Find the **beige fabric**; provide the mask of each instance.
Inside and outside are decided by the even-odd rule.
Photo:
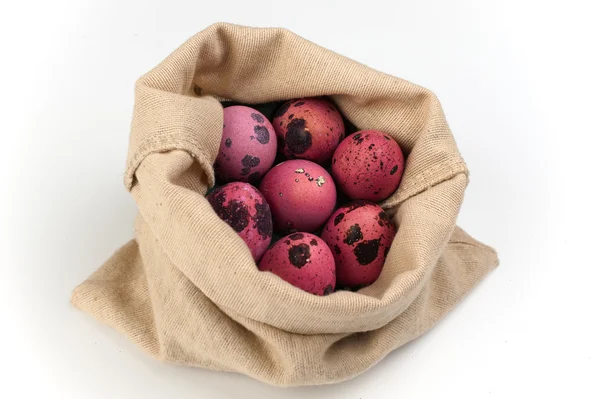
[[[454,225],[469,178],[436,96],[427,90],[400,79],[380,73],[309,42],[283,29],[258,29],[218,23],[197,34],[136,83],[136,97],[125,183],[139,206],[135,238],[114,254],[97,272],[73,291],[73,304],[126,335],[152,356],[168,362],[243,373],[268,383],[282,386],[333,383],[356,376],[382,359],[385,355],[428,330],[498,263],[496,253]],[[305,293],[272,274],[258,271],[247,247],[234,231],[217,217],[203,196],[214,181],[212,165],[218,151],[222,127],[222,109],[216,97],[252,103],[329,94],[342,112],[360,129],[379,129],[392,135],[409,155],[402,184],[393,196],[381,204],[392,215],[399,229],[379,280],[358,293],[338,292],[324,298]]]

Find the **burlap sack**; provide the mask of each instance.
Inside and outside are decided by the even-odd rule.
[[[258,29],[218,23],[197,34],[136,83],[136,96],[125,182],[139,207],[134,239],[115,253],[99,270],[73,291],[72,304],[126,335],[155,358],[174,363],[243,373],[267,383],[284,386],[333,383],[348,379],[368,369],[393,350],[428,330],[498,263],[496,253],[454,225],[468,180],[468,171],[458,151],[436,96],[424,88],[379,72],[320,47],[283,29]],[[203,195],[215,181],[212,166],[218,151],[222,129],[222,108],[217,98],[254,103],[328,94],[347,118],[360,129],[378,129],[393,135],[408,156],[404,177],[398,191],[380,205],[392,215],[398,231],[378,281],[357,293],[342,291],[322,298],[299,290],[271,273],[259,272],[244,241],[214,213]]]

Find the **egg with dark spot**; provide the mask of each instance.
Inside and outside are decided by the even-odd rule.
[[[385,211],[376,204],[366,201],[355,201],[341,207],[332,214],[321,234],[321,237],[331,249],[336,262],[336,276],[338,287],[355,290],[372,284],[380,274],[396,231],[394,224]]]
[[[394,193],[399,186],[404,168],[404,156],[398,143],[387,134],[374,130],[366,130],[354,133],[343,140],[334,152],[332,164],[332,174],[339,188],[351,199],[363,199],[376,202],[384,200]]]
[[[217,176],[224,181],[241,181],[256,184],[260,179],[271,167],[277,154],[277,144],[276,135],[273,127],[266,117],[257,110],[244,106],[230,106],[223,109],[224,126],[220,149],[214,166]]]
[[[262,194],[254,187],[248,183],[234,182],[216,188],[208,194],[207,199],[218,216],[230,226],[242,238],[249,248],[254,259],[258,261],[268,248],[273,234],[272,216],[268,203]]]
[[[260,262],[258,268],[262,271],[270,271],[289,283],[307,292],[317,295],[327,295],[333,291],[336,285],[335,261],[330,249],[322,239],[310,233],[294,233],[279,240],[265,253]]]
[[[298,100],[293,100],[286,103],[278,110],[273,121],[282,152],[289,159],[306,159],[324,165],[329,163],[337,145],[344,137],[344,124],[340,113],[331,102],[323,98],[306,98]]]
[[[269,204],[273,215],[275,229],[282,232],[299,231],[315,231],[325,223],[335,208],[337,195],[335,185],[329,173],[322,167],[315,163],[304,160],[290,160],[279,164],[274,167],[265,175],[260,184],[259,188]]]

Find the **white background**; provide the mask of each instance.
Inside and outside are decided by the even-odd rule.
[[[598,172],[600,85],[598,1],[300,1],[51,1],[5,3],[0,13],[0,178],[0,270],[0,398],[308,398],[461,398],[600,397],[599,292],[600,285]],[[244,376],[162,364],[148,357],[123,337],[69,305],[70,291],[131,236],[135,205],[122,185],[135,81],[193,34],[217,20],[256,26],[282,26],[324,46],[377,69],[431,88],[440,98],[460,148],[473,174],[458,223],[477,238],[497,248],[502,264],[432,331],[402,348],[356,379],[335,386],[282,389],[268,386]]]

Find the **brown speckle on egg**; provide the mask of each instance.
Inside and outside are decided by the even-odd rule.
[[[375,239],[373,240],[363,241],[356,246],[353,251],[358,261],[361,265],[367,265],[374,261],[377,257],[380,243],[380,239]]]
[[[238,233],[245,229],[249,222],[248,217],[248,209],[245,204],[235,199],[229,200],[227,206],[224,205],[226,199],[226,193],[223,188],[219,188],[214,191],[212,196],[209,197],[209,202],[219,217],[231,226]]]
[[[286,102],[277,110],[274,116],[275,116],[275,118],[283,116],[286,113],[289,108],[291,104],[290,102]]]
[[[306,130],[305,123],[305,119],[293,119],[287,126],[287,131],[285,135],[285,142],[287,147],[292,153],[297,155],[301,154],[305,152],[311,147],[312,143],[312,136],[310,132]]]
[[[251,168],[258,166],[260,163],[260,159],[256,157],[246,154],[242,160],[241,159],[241,164],[242,164],[244,168],[242,170],[242,175],[246,175],[250,173]]]
[[[352,137],[356,145],[361,144],[364,140],[361,133],[358,133],[353,136]]]
[[[252,113],[251,116],[251,118],[255,121],[259,123],[264,123],[264,117],[260,114],[256,113]]]
[[[257,125],[255,126],[254,127],[254,131],[256,135],[257,141],[262,144],[268,144],[270,140],[270,135],[268,129],[264,126]]]
[[[345,239],[342,241],[348,245],[352,245],[357,242],[363,239],[363,237],[360,226],[358,224],[354,224],[348,228],[345,238]]]
[[[259,233],[263,239],[271,239],[273,232],[273,226],[271,213],[266,200],[263,199],[262,201],[256,200],[255,203],[256,213],[254,219],[257,229]]]
[[[288,253],[289,260],[292,265],[298,268],[303,267],[306,263],[310,261],[310,247],[306,244],[293,245],[289,250]]]

